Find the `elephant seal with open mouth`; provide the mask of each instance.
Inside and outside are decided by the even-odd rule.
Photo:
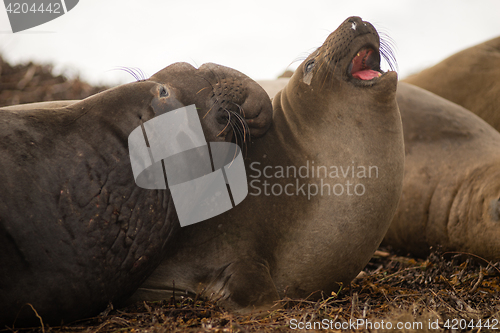
[[[246,159],[250,195],[234,209],[204,222],[182,228],[166,249],[165,258],[156,270],[133,296],[133,300],[156,300],[171,297],[172,289],[194,293],[214,299],[227,308],[242,312],[267,309],[281,297],[306,298],[312,294],[316,297],[338,290],[340,284],[349,282],[365,266],[384,237],[397,206],[402,188],[404,157],[402,126],[396,99],[397,73],[380,71],[380,38],[373,26],[357,17],[350,17],[329,38],[301,64],[285,88],[273,98],[273,123],[265,138],[254,143]]]

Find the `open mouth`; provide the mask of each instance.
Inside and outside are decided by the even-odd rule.
[[[375,78],[379,77],[383,74],[380,69],[380,57],[379,53],[370,47],[364,47],[356,54],[349,65],[348,72],[353,78],[361,80],[371,80]]]

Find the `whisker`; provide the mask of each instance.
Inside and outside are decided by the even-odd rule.
[[[204,80],[211,86],[212,90],[214,90],[214,88],[212,84],[208,79],[201,75],[197,74],[194,74],[197,76],[203,79]]]
[[[228,122],[225,128],[227,128],[228,125],[230,125],[233,131],[234,136],[236,145],[238,145],[238,132],[237,132],[235,127],[231,122],[231,113],[229,110],[225,109],[223,110],[228,113],[229,117]],[[235,150],[235,154],[234,154],[230,165],[229,165],[230,167],[232,163],[236,158],[237,150]]]
[[[211,88],[207,86],[208,87],[205,87],[199,90],[196,94],[197,94],[208,88]]]
[[[216,81],[215,85],[219,85],[222,81],[221,79],[216,72],[214,72],[210,67],[209,69],[210,71],[214,77],[215,77]],[[215,93],[215,88],[214,91]]]
[[[114,68],[109,70],[109,71],[118,70],[123,71],[131,75],[137,81],[141,81],[146,80],[144,73],[141,69],[137,68],[128,67],[122,66],[117,66]]]
[[[391,70],[395,71],[399,71],[399,70],[394,51],[396,49],[394,40],[391,37],[384,33],[379,33],[380,39],[380,53],[382,56],[386,61],[391,69]]]
[[[205,118],[216,104],[216,102],[213,103],[213,104],[207,112],[203,117],[202,119],[206,119]]]
[[[231,115],[228,111],[229,118],[228,121],[226,125],[216,136],[217,137],[223,133],[227,128],[229,125],[231,121]]]
[[[235,123],[234,126],[235,134],[239,136],[242,140],[242,144],[241,145],[245,155],[245,157],[248,152],[248,145],[251,141],[251,138],[250,129],[244,118],[239,114],[233,111],[228,111],[235,117],[232,119],[236,118],[241,126],[238,126],[238,123]]]
[[[231,167],[232,163],[236,160],[237,153],[237,149],[236,148],[231,162],[228,167]],[[234,127],[232,124],[231,126],[233,129],[234,132]],[[238,147],[237,141],[236,139],[236,144]]]
[[[241,128],[238,127],[238,129],[240,132],[241,134],[241,129],[243,130],[243,142],[247,142],[246,141],[247,136],[250,141],[250,134],[249,130],[248,125],[243,117],[237,113],[233,111],[228,111],[233,114],[240,123],[241,124]]]
[[[231,103],[238,107],[238,108],[240,112],[243,116],[244,117],[246,117],[244,110],[240,105],[236,103],[231,101]]]

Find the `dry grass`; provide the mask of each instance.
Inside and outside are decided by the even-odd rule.
[[[500,267],[500,263],[487,263],[466,255],[433,253],[427,259],[417,259],[400,256],[382,249],[376,253],[364,271],[346,288],[337,295],[324,295],[320,301],[296,300],[286,299],[279,302],[277,309],[260,316],[241,316],[230,313],[208,301],[188,298],[158,302],[144,302],[122,309],[109,309],[97,317],[57,327],[43,327],[46,332],[288,332],[295,327],[299,328],[316,323],[316,328],[308,331],[335,332],[489,332],[500,331]],[[489,319],[490,328],[479,327],[454,330],[444,328],[447,321],[451,327],[456,320],[458,329],[460,324],[483,323]],[[42,332],[41,328],[8,330],[15,332]],[[362,320],[372,326],[354,325]],[[430,324],[439,325],[439,329],[429,329]],[[497,331],[491,326],[497,320]],[[342,323],[347,330],[340,330]],[[401,329],[397,329],[398,325],[403,325]],[[324,329],[326,322],[329,329]]]
[[[323,295],[319,301],[285,299],[279,302],[275,310],[260,316],[240,316],[230,313],[208,301],[188,298],[151,303],[144,302],[122,309],[107,309],[100,316],[57,327],[48,327],[28,329],[6,328],[0,332],[227,332],[288,332],[295,326],[320,323],[325,319],[332,328],[307,331],[337,332],[342,324],[347,325],[346,332],[500,332],[500,262],[492,263],[464,254],[446,254],[434,252],[426,260],[397,255],[385,248],[376,253],[363,272],[337,295]],[[61,76],[55,77],[51,75],[51,67],[31,64],[11,66],[0,58],[0,106],[49,100],[82,99],[107,87],[93,87],[77,79],[70,81]],[[349,327],[349,321],[365,320],[371,323],[371,327]],[[460,324],[478,324],[480,319],[482,327],[460,329]],[[458,325],[456,330],[443,327],[447,322],[452,326],[454,319]],[[430,323],[439,325],[439,329],[429,329]],[[487,319],[491,328],[483,327]],[[496,330],[491,325],[496,320]],[[403,329],[396,329],[399,322]]]

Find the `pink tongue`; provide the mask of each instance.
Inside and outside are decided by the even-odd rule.
[[[381,76],[382,75],[378,72],[373,70],[361,70],[363,71],[359,71],[352,74],[353,77],[363,80],[370,80],[377,77]]]

